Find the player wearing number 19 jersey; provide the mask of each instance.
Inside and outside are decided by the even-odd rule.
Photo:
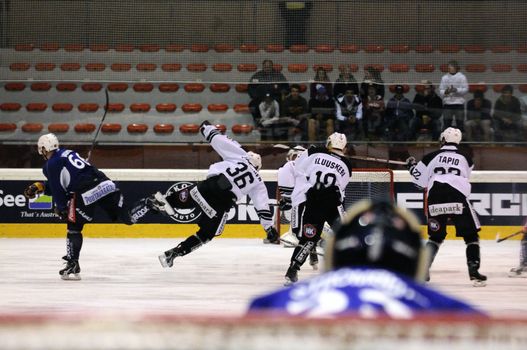
[[[447,234],[446,227],[448,219],[452,220],[456,229],[456,235],[462,237],[466,244],[466,256],[470,280],[475,281],[475,285],[483,285],[486,277],[478,272],[480,265],[480,256],[479,237],[480,225],[476,214],[468,200],[471,190],[469,179],[473,166],[472,158],[457,149],[462,137],[461,130],[449,127],[441,135],[441,148],[424,156],[422,160],[417,164],[412,156],[406,161],[414,184],[427,190],[427,206],[426,211],[428,222],[428,231],[429,239],[426,245],[431,254],[430,261],[430,266]]]
[[[160,255],[159,259],[163,267],[171,267],[175,258],[179,256],[183,256],[198,248],[223,232],[228,212],[242,196],[248,195],[252,200],[261,223],[267,233],[267,239],[272,242],[279,241],[279,235],[272,225],[272,216],[269,205],[269,199],[267,189],[258,172],[261,167],[261,156],[253,152],[247,152],[235,141],[222,134],[216,127],[206,121],[201,124],[200,131],[204,137],[223,160],[210,166],[205,180],[195,185],[175,191],[171,191],[165,197],[158,192],[155,196],[155,202],[154,209],[170,215],[174,212],[174,208],[199,208],[203,213],[198,220],[199,230],[174,248],[167,251]]]

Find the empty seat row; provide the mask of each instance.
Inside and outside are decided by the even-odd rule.
[[[405,63],[393,63],[388,65],[380,64],[367,64],[363,65],[364,70],[372,67],[381,72],[386,69],[391,72],[398,73],[409,72],[412,68],[417,72],[433,72],[437,69],[443,72],[448,72],[448,64],[442,64],[437,67],[433,64],[429,63],[424,63],[412,65]],[[527,72],[527,64],[519,64],[515,65],[503,63],[488,64],[468,64],[463,67],[467,72],[481,73],[489,70],[497,73],[510,72],[514,69],[520,72]],[[311,68],[314,72],[321,68],[329,72],[333,71],[335,65],[327,63],[322,63],[310,65],[305,63],[292,63],[287,65],[287,71],[291,73],[306,73]],[[133,66],[138,71],[147,72],[151,72],[155,71],[159,68],[165,72],[176,72],[182,70],[182,65],[178,63],[163,64],[159,65],[154,63],[139,63]],[[204,63],[190,63],[186,65],[187,71],[197,73],[204,72],[208,70],[208,65]],[[242,63],[236,65],[237,71],[246,73],[251,72],[256,72],[258,69],[258,65],[254,63]],[[228,63],[216,63],[211,65],[211,69],[216,72],[231,72],[234,68],[232,64]],[[104,63],[87,63],[84,67],[86,71],[95,72],[103,72],[108,66]],[[126,72],[132,70],[132,64],[128,63],[115,63],[110,65],[110,69],[115,72]],[[31,64],[26,62],[16,62],[9,65],[10,71],[26,71],[30,69]],[[40,71],[52,71],[56,68],[56,64],[52,63],[41,63],[34,64],[35,70]],[[81,63],[64,63],[59,65],[62,71],[77,71],[81,69]],[[359,71],[359,64],[350,64],[349,67],[353,73]],[[280,64],[274,64],[275,71],[281,71],[285,68]],[[342,64],[337,67],[342,70]]]
[[[134,134],[142,134],[147,132],[150,127],[148,124],[140,123],[131,123],[126,126],[126,132]],[[91,123],[78,123],[73,126],[73,130],[78,133],[91,133],[95,132],[98,126]],[[50,123],[47,127],[47,131],[55,133],[65,133],[70,131],[70,124],[66,123]],[[123,126],[118,123],[106,123],[101,126],[101,132],[108,134],[116,134],[122,132]],[[174,132],[176,128],[173,124],[167,124],[161,123],[156,124],[152,127],[153,131],[158,134],[170,134]],[[249,124],[234,124],[230,130],[235,134],[250,134],[255,128]],[[23,132],[32,133],[40,133],[44,128],[43,123],[26,123],[20,127]],[[198,124],[190,123],[179,125],[179,132],[185,134],[198,134],[200,126]],[[17,125],[14,123],[0,123],[0,132],[13,132],[17,130]],[[227,130],[227,126],[218,123],[217,127],[224,134]]]
[[[475,44],[462,45],[456,44],[440,44],[436,46],[429,44],[419,45],[395,44],[391,45],[371,44],[364,45],[346,44],[337,46],[329,44],[319,44],[312,47],[305,45],[291,45],[288,50],[284,45],[278,44],[269,44],[261,46],[249,43],[240,45],[239,47],[226,43],[220,43],[212,45],[204,44],[193,44],[189,45],[173,44],[163,46],[155,44],[145,44],[141,45],[123,44],[112,46],[105,44],[93,44],[88,46],[76,43],[68,44],[62,47],[57,43],[29,44],[18,44],[13,47],[17,51],[31,51],[38,49],[42,51],[53,52],[62,49],[67,52],[80,52],[84,50],[89,50],[93,52],[106,52],[112,50],[119,52],[131,52],[135,50],[148,53],[155,52],[162,50],[169,52],[182,52],[188,49],[190,52],[203,53],[208,52],[212,50],[219,53],[227,53],[235,51],[237,48],[240,52],[247,53],[256,53],[262,50],[269,53],[278,53],[286,51],[293,53],[306,53],[312,50],[317,53],[331,53],[335,51],[339,51],[345,53],[356,53],[362,50],[367,53],[382,53],[386,51],[393,53],[408,53],[412,51],[419,53],[431,53],[437,51],[444,53],[457,53],[463,51],[470,53],[483,53],[487,51],[495,53],[507,53],[514,51],[521,53],[527,53],[527,45],[512,46],[510,45],[496,45],[490,46]]]
[[[25,109],[29,112],[45,112],[48,108],[48,104],[43,102],[32,102],[25,105]],[[101,107],[98,103],[81,103],[76,107],[78,111],[88,113],[97,112]],[[136,113],[145,113],[150,111],[152,107],[149,103],[133,103],[129,105],[130,111]],[[0,104],[0,110],[6,112],[18,112],[22,107],[21,103],[14,102],[5,102]],[[203,105],[199,103],[185,103],[181,106],[181,110],[186,113],[198,113],[203,109]],[[175,103],[159,103],[155,105],[156,111],[162,113],[170,113],[176,111],[177,107]],[[55,112],[71,112],[74,108],[74,104],[67,103],[55,103],[51,105],[51,109]],[[110,103],[102,108],[107,108],[108,112],[113,113],[118,113],[124,111],[126,107],[123,103]],[[206,109],[210,112],[226,112],[230,107],[226,104],[209,104]],[[249,107],[245,104],[235,104],[232,108],[237,113],[249,113]]]

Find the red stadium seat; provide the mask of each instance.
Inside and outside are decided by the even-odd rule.
[[[129,133],[133,133],[142,134],[147,132],[148,128],[149,127],[145,124],[141,123],[132,123],[127,126],[127,130]]]
[[[503,88],[506,85],[504,84],[494,84],[493,87],[493,91],[497,93],[501,93]]]
[[[284,46],[280,44],[267,44],[265,47],[265,51],[269,53],[279,53],[284,51]]]
[[[15,112],[21,109],[21,104],[19,103],[11,102],[7,102],[5,103],[1,103],[0,106],[0,110],[7,112]]]
[[[511,46],[505,45],[498,45],[491,47],[491,52],[496,53],[508,53],[512,50]]]
[[[35,70],[40,71],[51,71],[55,69],[56,68],[56,64],[55,63],[45,62],[40,62],[35,64]]]
[[[527,53],[527,44],[524,44],[519,46],[516,48],[517,53]]]
[[[434,52],[434,49],[432,45],[424,44],[426,45],[417,45],[414,50],[418,53],[430,53]]]
[[[108,112],[113,113],[118,113],[124,111],[125,107],[126,106],[122,103],[109,103],[106,108]]]
[[[64,133],[68,131],[70,127],[69,124],[65,123],[52,123],[48,125],[48,131],[52,133]]]
[[[310,50],[309,49],[308,45],[300,44],[294,44],[289,47],[289,51],[292,53],[306,53]]]
[[[93,52],[104,52],[109,51],[109,45],[105,44],[93,44],[89,46],[89,50]]]
[[[213,64],[212,69],[217,72],[228,72],[232,70],[232,65],[228,63],[215,63],[217,64]]]
[[[29,112],[42,112],[46,110],[47,108],[47,104],[45,103],[28,103],[26,106],[26,110]]]
[[[219,53],[224,53],[233,52],[234,50],[234,46],[230,44],[222,43],[218,44],[215,44],[213,47],[214,51],[218,52]]]
[[[35,47],[33,44],[16,44],[15,47],[15,51],[33,51]]]
[[[318,53],[330,53],[334,52],[335,48],[335,46],[328,44],[320,44],[315,46],[315,52]]]
[[[329,73],[333,70],[333,65],[331,64],[315,64],[314,66],[313,64],[313,69],[315,72],[320,68],[325,69],[323,70]]]
[[[133,86],[133,90],[136,92],[150,92],[152,91],[154,87],[152,83],[135,83]]]
[[[199,131],[200,126],[196,124],[188,123],[186,124],[184,124],[180,125],[179,130],[181,133],[188,134],[197,134]]]
[[[424,73],[427,72],[434,72],[435,70],[435,66],[432,64],[416,64],[415,69],[416,72]]]
[[[523,93],[527,93],[527,84],[520,84],[519,87],[519,91]]]
[[[220,93],[224,93],[229,91],[230,90],[230,86],[229,84],[219,83],[212,83],[209,87],[209,89],[213,92]]]
[[[156,105],[156,110],[161,113],[170,113],[175,111],[177,107],[176,104],[172,103],[160,103]]]
[[[407,53],[411,50],[410,49],[409,45],[403,44],[395,44],[397,45],[392,45],[388,48],[390,52],[395,53]]]
[[[149,53],[154,52],[158,52],[160,49],[159,45],[153,44],[145,44],[139,46],[139,50],[142,52],[147,52]]]
[[[124,83],[109,83],[107,86],[108,91],[115,92],[122,92],[127,91],[128,87],[128,84]]]
[[[166,52],[182,52],[187,48],[183,45],[177,44],[170,44],[166,46],[165,49]]]
[[[250,113],[250,110],[248,105],[246,104],[235,104],[233,107],[234,111],[237,113]]]
[[[465,70],[468,72],[477,73],[481,73],[486,71],[487,69],[486,65],[484,64],[469,64],[465,66]]]
[[[184,90],[189,93],[198,93],[204,91],[205,87],[205,85],[200,83],[190,83],[184,85]]]
[[[85,83],[81,85],[81,89],[86,92],[96,92],[101,91],[103,86],[102,85],[101,83]]]
[[[409,64],[395,63],[389,65],[389,69],[390,71],[395,73],[408,72],[409,70]]]
[[[178,63],[166,63],[161,65],[161,67],[163,71],[168,72],[173,72],[180,71],[182,67],[182,65]]]
[[[91,113],[95,112],[99,109],[99,105],[95,103],[82,103],[78,105],[78,110],[82,112]]]
[[[120,44],[115,47],[115,51],[120,52],[134,52],[132,51],[136,48],[131,44]]]
[[[308,67],[308,65],[303,63],[293,63],[288,65],[288,71],[292,73],[304,73],[307,71]]]
[[[299,84],[300,88],[300,93],[303,93],[307,91],[307,84]]]
[[[248,91],[248,84],[236,84],[235,86],[235,90],[240,93],[247,93]]]
[[[215,126],[222,134],[226,134],[225,133],[227,129],[225,125],[223,124],[215,124]]]
[[[130,106],[130,110],[135,113],[144,113],[149,111],[151,107],[150,104],[146,103],[132,103]]]
[[[4,85],[4,89],[8,91],[22,91],[24,90],[26,86],[25,83],[19,82],[9,82]]]
[[[53,52],[58,51],[60,47],[58,43],[44,43],[40,45],[39,48],[42,51],[46,51]]]
[[[161,83],[158,88],[160,92],[177,92],[179,89],[179,85],[176,83]]]
[[[89,63],[85,65],[85,69],[88,71],[97,72],[103,71],[106,69],[106,65],[103,63]]]
[[[96,126],[95,124],[89,123],[79,123],[74,126],[74,128],[75,132],[80,133],[91,133],[95,131],[97,127]]]
[[[131,70],[131,64],[129,63],[112,63],[110,67],[112,71],[121,72],[125,72]]]
[[[40,133],[43,129],[43,124],[39,123],[25,123],[21,128],[23,132],[32,133]]]
[[[381,53],[385,51],[385,47],[382,45],[369,44],[364,47],[364,51],[367,53]]]
[[[494,64],[492,65],[491,66],[491,70],[494,72],[503,72],[503,73],[512,71],[512,65],[508,64]]]
[[[241,63],[243,64],[238,64],[237,67],[238,71],[243,72],[255,72],[257,69],[257,65],[255,64]]]
[[[51,83],[45,82],[37,82],[31,84],[31,90],[34,91],[49,91],[51,88]]]
[[[121,124],[117,123],[104,123],[101,127],[101,132],[106,133],[116,133],[120,132],[122,128]]]
[[[11,132],[16,130],[17,129],[17,125],[14,123],[0,123],[0,132]]]
[[[456,53],[460,51],[461,50],[461,46],[457,44],[443,44],[438,46],[438,48],[441,53]]]
[[[200,53],[208,52],[209,50],[209,46],[206,44],[192,44],[190,48],[190,51],[193,52],[202,52]]]
[[[160,124],[156,124],[153,129],[155,133],[164,134],[168,134],[173,133],[174,129],[174,126],[171,124],[166,124],[162,123]]]
[[[63,71],[76,71],[80,70],[81,66],[80,63],[76,63],[70,62],[72,63],[64,63],[60,65],[60,69]]]
[[[187,65],[187,70],[191,72],[203,72],[207,70],[207,65],[203,63],[191,63]]]
[[[487,90],[488,89],[486,84],[484,83],[477,83],[475,84],[469,84],[469,92],[472,93],[476,92],[477,91],[486,92]]]
[[[57,91],[66,92],[70,92],[76,90],[77,86],[77,84],[73,83],[59,83],[56,85],[56,89]]]
[[[242,53],[255,53],[259,51],[260,49],[258,45],[254,44],[242,44],[239,49]]]
[[[518,71],[523,73],[527,73],[527,64],[518,64],[516,67]]]
[[[440,71],[444,73],[447,73],[448,71],[448,64],[441,64],[440,67]]]
[[[483,46],[475,44],[473,45],[465,45],[464,47],[464,51],[468,53],[483,53],[487,50]]]
[[[234,134],[247,134],[252,132],[253,130],[253,126],[248,124],[234,124],[231,129]]]
[[[72,43],[71,44],[67,44],[64,46],[64,50],[67,52],[80,52],[84,50],[85,48],[84,44]]]
[[[343,53],[356,53],[360,51],[360,47],[358,45],[350,44],[343,44],[345,45],[340,45],[338,49]]]
[[[73,105],[70,103],[56,103],[52,105],[52,110],[55,112],[69,112],[73,109]]]
[[[17,62],[15,63],[11,63],[9,67],[11,71],[26,71],[30,69],[30,64],[25,62]]]
[[[185,103],[184,105],[183,103],[182,110],[186,113],[199,113],[202,109],[203,108],[201,104],[197,103]]]
[[[207,108],[209,112],[224,112],[228,110],[228,105],[226,104],[209,104]]]
[[[136,70],[138,71],[149,72],[154,71],[157,69],[157,65],[152,63],[138,63],[136,66]]]

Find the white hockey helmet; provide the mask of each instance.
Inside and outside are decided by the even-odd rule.
[[[460,130],[456,128],[450,127],[449,127],[442,132],[440,136],[440,141],[443,143],[452,143],[459,144],[462,138],[462,134]]]
[[[39,154],[44,156],[46,153],[57,149],[59,148],[59,143],[58,139],[55,134],[51,133],[50,133],[43,135],[39,138],[37,143],[38,151]]]
[[[332,152],[343,155],[347,144],[347,138],[345,134],[334,132],[327,138],[326,147]]]
[[[306,150],[305,148],[299,145],[296,146],[288,151],[286,158],[287,161],[291,161],[296,159],[300,153],[301,153]]]
[[[249,162],[257,169],[255,170],[260,170],[262,166],[262,163],[261,156],[257,153],[250,151],[246,153],[247,154],[249,158]]]

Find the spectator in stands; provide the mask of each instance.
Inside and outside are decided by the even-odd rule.
[[[378,139],[382,136],[384,121],[385,104],[381,96],[377,94],[376,85],[370,84],[368,88],[368,94],[365,99],[363,103],[363,112],[364,128],[366,136],[370,140],[374,140]]]
[[[297,84],[292,84],[290,88],[290,93],[285,99],[282,104],[281,113],[282,117],[289,118],[295,121],[298,123],[292,135],[296,141],[307,141],[307,121],[309,117],[308,110],[308,103],[306,99],[300,94],[300,86]]]
[[[341,96],[336,99],[335,103],[336,113],[335,111],[336,119],[336,131],[345,134],[349,140],[360,140],[364,138],[363,121],[362,122],[363,112],[363,107],[361,98],[357,92],[351,88],[346,91],[344,96]]]
[[[359,87],[357,82],[351,71],[350,65],[344,64],[339,66],[340,73],[333,87],[333,95],[335,99],[340,95],[344,95],[346,90],[351,89],[355,91],[359,91]]]
[[[308,140],[310,141],[323,140],[333,133],[334,129],[335,109],[335,105],[333,100],[323,84],[317,84],[316,88],[317,94],[309,100],[309,108],[310,118],[308,121]]]
[[[385,90],[384,83],[381,77],[380,72],[378,69],[372,66],[365,67],[365,73],[363,81],[360,88],[360,94],[362,98],[366,97],[369,85],[372,83],[376,86],[377,94],[381,96],[384,100]]]
[[[273,98],[271,94],[267,93],[262,101],[258,106],[259,110],[260,118],[257,125],[260,131],[262,140],[288,140],[288,131],[286,126],[280,121],[280,110],[278,102]]]
[[[251,77],[248,91],[251,101],[249,105],[253,116],[257,121],[260,117],[258,107],[266,94],[270,94],[277,101],[281,102],[289,90],[289,86],[284,75],[280,72],[273,69],[274,65],[272,60],[267,59],[262,62],[262,70],[258,71]]]
[[[468,91],[468,84],[467,79],[464,74],[460,72],[460,67],[457,61],[452,60],[448,62],[448,73],[442,77],[439,89],[440,95],[443,100],[443,121],[442,130],[452,126],[463,131],[465,98],[463,97]]]
[[[326,70],[322,67],[318,67],[314,76],[313,81],[310,85],[310,99],[314,97],[315,96],[317,92],[316,90],[316,86],[320,84],[324,86],[329,96],[333,96],[333,86],[328,75],[327,74]]]
[[[307,21],[309,18],[312,5],[312,1],[281,1],[279,4],[279,10],[281,15],[284,20],[286,37],[285,38],[285,44],[287,48],[295,44],[306,44],[306,29]]]
[[[385,139],[392,141],[406,141],[412,138],[409,127],[410,120],[414,117],[414,113],[412,109],[412,105],[408,98],[404,97],[404,87],[401,85],[395,85],[395,95],[388,101],[385,114]]]
[[[497,141],[512,142],[522,141],[523,136],[521,110],[521,105],[519,99],[513,96],[513,87],[510,85],[505,85],[502,89],[500,97],[496,101],[494,107],[494,116],[493,114],[495,131],[495,137]]]
[[[487,142],[491,141],[492,137],[492,120],[491,113],[492,105],[490,100],[486,99],[482,91],[475,91],[472,99],[467,102],[466,111],[465,131],[465,135],[468,141],[479,141],[481,140]]]
[[[438,140],[441,132],[442,99],[438,96],[432,83],[426,79],[421,82],[422,89],[419,89],[416,94],[413,101],[413,108],[415,111],[415,118],[413,118],[410,124],[410,134],[415,135],[418,140]]]

